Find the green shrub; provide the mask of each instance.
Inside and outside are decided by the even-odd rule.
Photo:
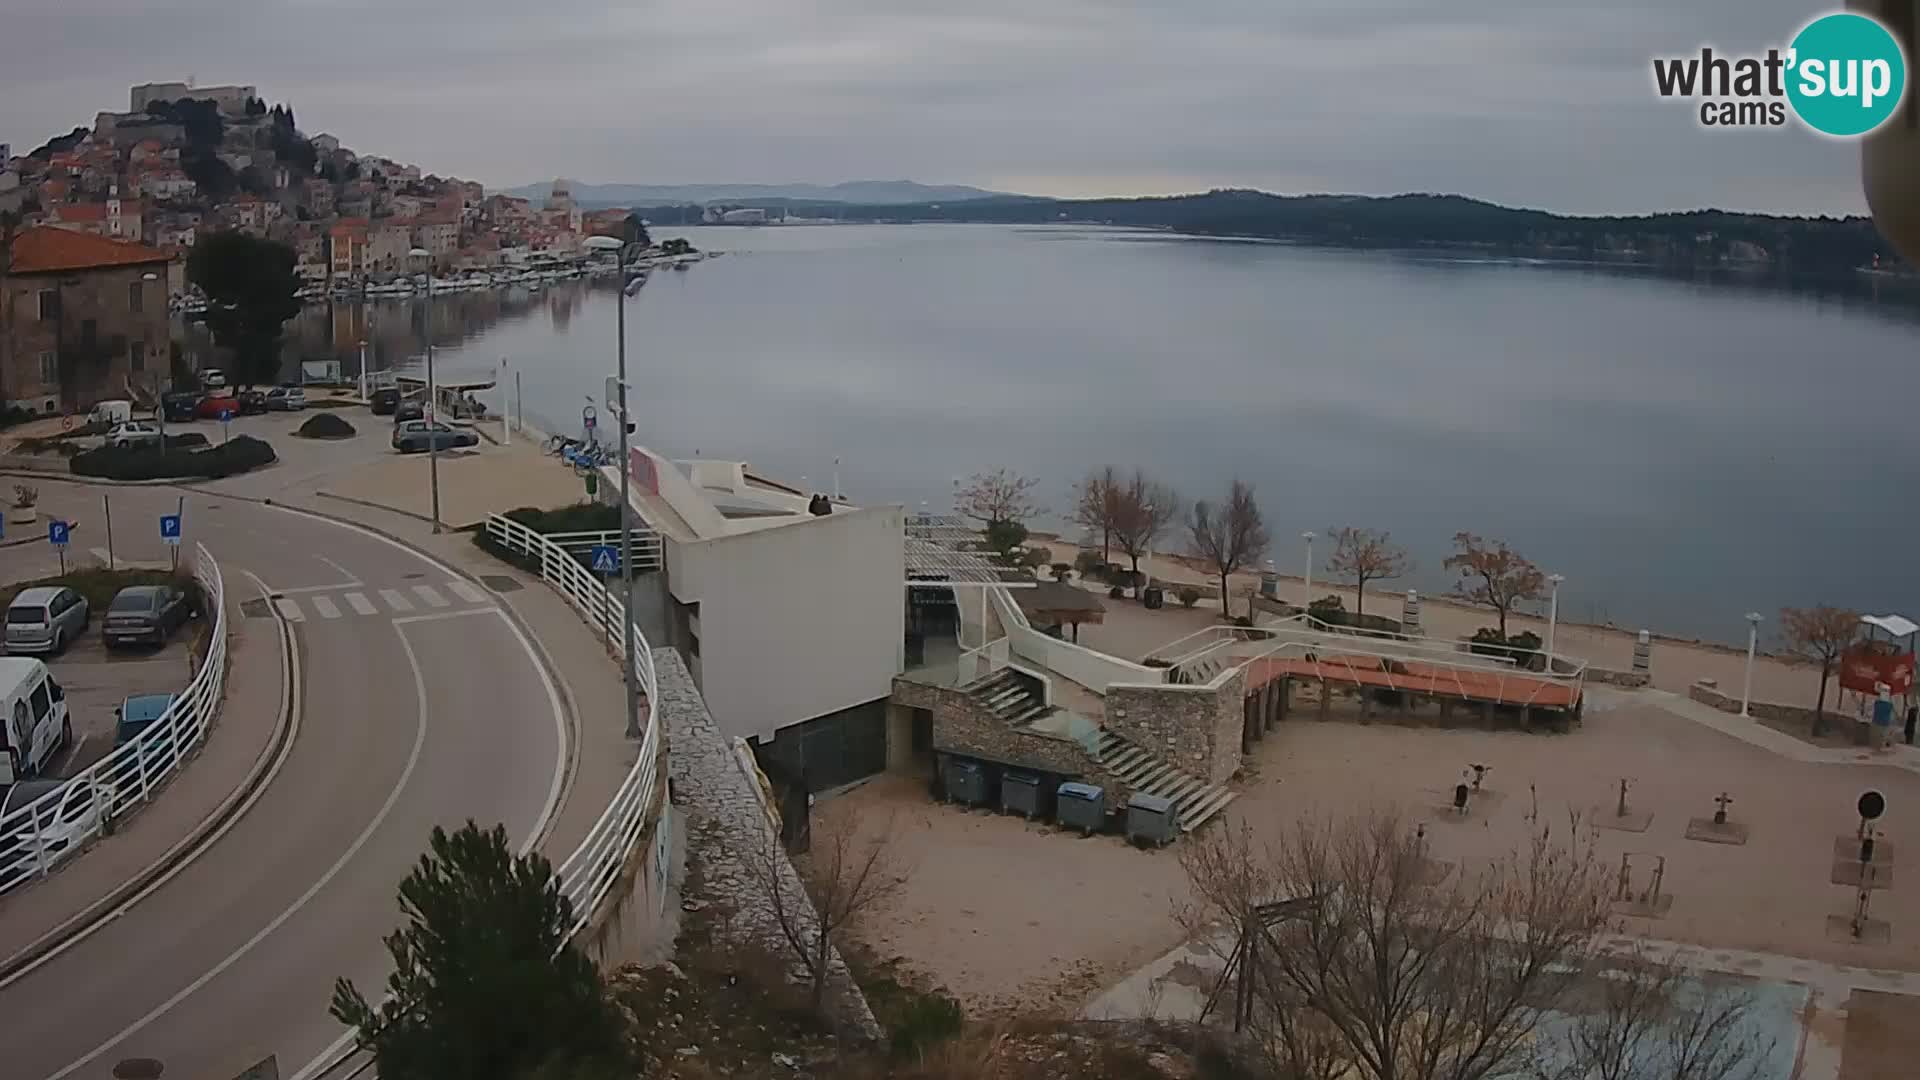
[[[1104,576],[1104,565],[1101,555],[1091,551],[1081,551],[1076,555],[1072,568],[1080,574],[1083,578]]]
[[[0,406],[0,428],[4,428],[27,422],[36,418],[37,414],[30,409],[18,405],[9,404]]]
[[[1510,658],[1520,667],[1527,668],[1539,658],[1538,653],[1543,643],[1539,635],[1526,631],[1503,637],[1495,627],[1483,627],[1474,633],[1470,641],[1470,651],[1481,655]]]
[[[318,439],[333,439],[350,438],[356,434],[356,429],[345,419],[330,412],[320,412],[313,415],[296,430],[295,434],[300,437]]]
[[[1015,550],[1024,545],[1029,535],[1026,526],[1018,522],[1007,521],[991,522],[984,531],[987,547],[1005,558],[1009,558]]]
[[[1036,571],[1040,568],[1048,565],[1051,555],[1045,548],[1028,548],[1019,558],[1019,564],[1027,569]]]
[[[1179,589],[1177,596],[1182,605],[1187,608],[1194,608],[1201,597],[1200,591],[1190,586],[1184,586]]]
[[[912,994],[897,1010],[891,1018],[889,1037],[890,1049],[895,1059],[908,1060],[918,1059],[934,1046],[960,1034],[965,1024],[965,1012],[956,1000],[938,991]]]
[[[149,445],[122,448],[105,447],[80,453],[72,458],[69,468],[77,475],[125,481],[173,479],[216,479],[238,474],[273,463],[278,457],[268,442],[241,434],[217,446],[199,450],[165,449]]]

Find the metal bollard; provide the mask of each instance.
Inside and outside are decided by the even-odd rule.
[[[1650,669],[1650,632],[1644,629],[1639,631],[1633,652],[1632,671],[1640,673],[1648,673]]]

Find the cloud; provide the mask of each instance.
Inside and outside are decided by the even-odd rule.
[[[124,103],[128,83],[176,78],[256,83],[270,99],[293,103],[305,130],[335,132],[351,146],[502,186],[558,175],[603,181],[816,181],[907,177],[1073,195],[1231,186],[1380,193],[1431,189],[1571,212],[1639,211],[1708,205],[1803,212],[1860,211],[1854,149],[1794,131],[1707,134],[1685,105],[1655,99],[1648,74],[1651,56],[1780,44],[1807,16],[1790,0],[1713,7],[1634,0],[1599,7],[1499,0],[1107,0],[977,0],[965,5],[924,0],[660,0],[620,6],[582,0],[410,0],[401,4],[351,0],[0,0],[0,137],[23,149]]]

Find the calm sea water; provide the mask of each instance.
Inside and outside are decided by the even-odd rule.
[[[744,458],[774,476],[827,488],[837,456],[842,487],[855,501],[948,507],[953,477],[1005,465],[1040,477],[1043,501],[1064,510],[1074,480],[1101,463],[1145,467],[1189,497],[1217,495],[1236,474],[1256,484],[1284,573],[1301,570],[1300,531],[1349,524],[1387,529],[1419,559],[1419,573],[1398,588],[1448,585],[1439,563],[1460,529],[1504,539],[1548,570],[1564,574],[1563,613],[1744,642],[1742,612],[1824,602],[1920,616],[1920,585],[1913,570],[1920,491],[1920,327],[1893,307],[1600,272],[1088,230],[966,226],[859,226],[689,230],[693,243],[730,253],[681,273],[657,273],[627,309],[640,438],[673,455]],[[501,313],[444,355],[449,370],[491,367],[506,357],[523,373],[528,412],[571,425],[614,366],[613,294],[574,289]]]

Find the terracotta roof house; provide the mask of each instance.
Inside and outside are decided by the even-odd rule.
[[[168,285],[169,255],[152,247],[67,228],[44,226],[22,230],[0,254],[0,399],[41,412],[89,408],[95,401],[128,396],[132,384],[164,372],[169,349]]]

